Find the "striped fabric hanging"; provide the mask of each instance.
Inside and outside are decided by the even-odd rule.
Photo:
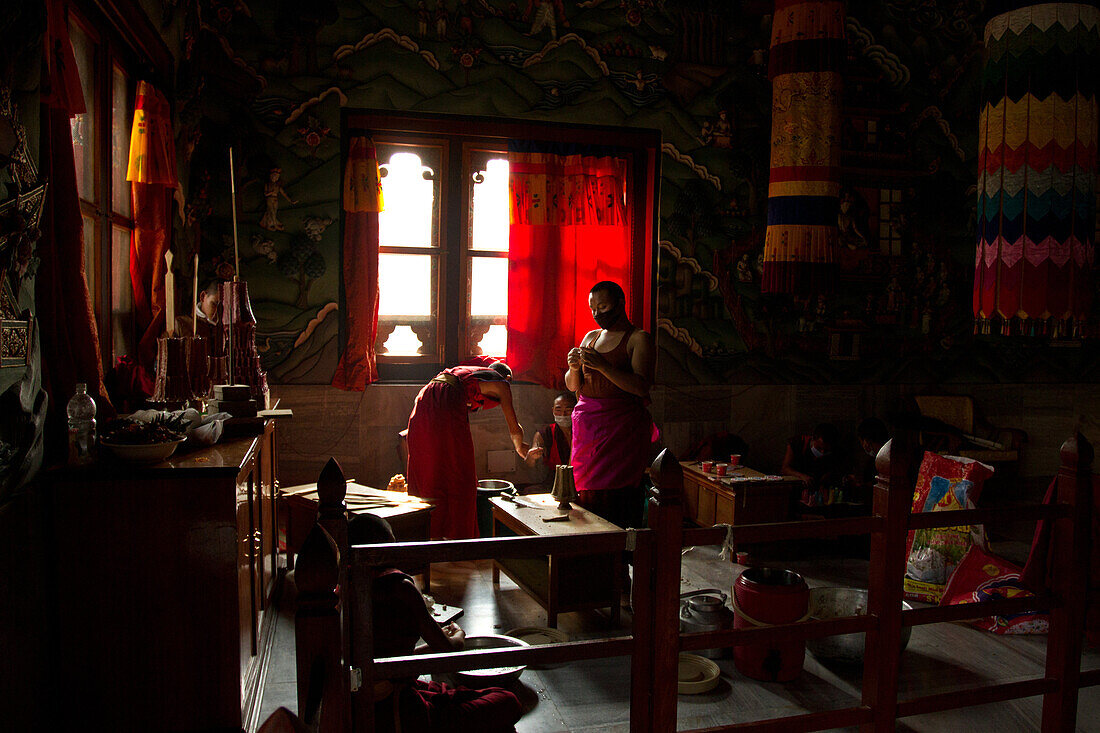
[[[1050,3],[1027,6],[993,17],[985,28],[986,61],[983,72],[979,138],[977,237],[973,307],[976,332],[1077,338],[1089,335],[1088,311],[1090,306],[1096,218],[1097,106],[1095,85],[1100,39],[1100,12],[1093,6],[1076,3]]]
[[[769,75],[773,85],[770,175],[762,286],[762,292],[808,295],[830,292],[836,272],[841,106],[841,69],[846,55],[843,3],[836,0],[776,0],[769,60]]]

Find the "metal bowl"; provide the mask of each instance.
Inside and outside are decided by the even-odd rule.
[[[175,451],[178,445],[186,439],[180,438],[174,440],[156,443],[144,444],[128,444],[112,442],[106,439],[100,439],[100,445],[104,447],[118,459],[132,463],[147,464],[156,464],[167,460]]]
[[[826,619],[867,614],[868,591],[863,589],[836,587],[823,587],[810,589],[809,606],[809,616],[814,619]],[[864,657],[865,633],[854,633],[811,639],[807,639],[806,646],[817,659],[848,663],[861,663]],[[910,639],[911,627],[903,626],[899,653],[905,649]],[[910,610],[913,606],[903,601],[902,606],[904,610]]]
[[[454,673],[458,684],[475,689],[482,689],[488,687],[505,687],[518,679],[527,666],[511,666],[459,671]],[[520,647],[530,647],[528,643],[520,639],[498,634],[485,634],[487,635],[469,636],[465,638],[464,650],[488,649]]]

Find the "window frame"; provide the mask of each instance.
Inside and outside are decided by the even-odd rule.
[[[412,113],[367,109],[342,109],[341,114],[341,139],[346,142],[352,135],[367,134],[377,142],[393,143],[397,137],[408,140],[445,140],[449,146],[440,203],[440,276],[437,285],[438,361],[418,360],[414,363],[378,356],[379,381],[390,383],[419,383],[431,378],[443,368],[461,361],[469,332],[469,261],[472,256],[501,256],[468,248],[469,210],[464,179],[471,162],[470,151],[481,149],[506,151],[510,138],[617,148],[629,161],[631,171],[631,199],[639,203],[633,219],[629,316],[651,334],[656,326],[657,221],[659,197],[660,130],[584,125],[427,113]],[[339,351],[346,349],[346,320],[340,319]],[[340,307],[346,312],[341,256]],[[341,206],[341,248],[343,243],[344,213]]]

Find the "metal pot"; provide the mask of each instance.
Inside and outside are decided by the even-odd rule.
[[[680,622],[680,631],[687,632],[717,631],[731,628],[733,624],[733,612],[725,606],[727,595],[715,588],[698,591],[691,591],[681,595]],[[710,658],[720,658],[728,654],[729,648],[715,648],[698,651],[699,655]]]

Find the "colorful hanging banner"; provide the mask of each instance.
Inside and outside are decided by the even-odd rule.
[[[375,146],[370,137],[356,136],[350,139],[344,177],[343,208],[348,212],[383,212],[383,196]]]
[[[134,183],[159,184],[174,188],[178,185],[175,151],[175,141],[172,131],[170,106],[164,95],[147,82],[141,81],[138,86],[129,152],[127,180]]]
[[[768,68],[773,90],[770,176],[762,283],[762,292],[810,296],[831,291],[836,272],[838,233],[840,135],[842,94],[841,71],[846,54],[843,3],[836,0],[822,1],[776,0]]]
[[[983,71],[979,139],[977,234],[973,304],[976,332],[1076,338],[1088,335],[1088,313],[1091,301],[1096,207],[1097,106],[1095,73],[1100,45],[1100,12],[1094,6],[1076,3],[1046,3],[1017,9],[994,17],[985,27],[986,62]]]

